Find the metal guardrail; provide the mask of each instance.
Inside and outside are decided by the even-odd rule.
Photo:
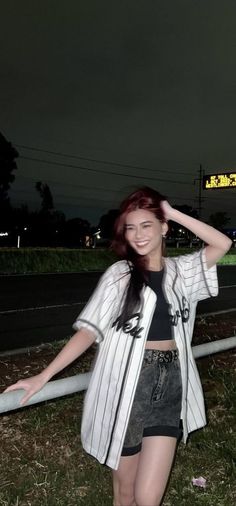
[[[236,347],[236,336],[231,336],[233,337],[226,338],[219,340],[199,345],[193,347],[193,353],[195,358],[199,358],[216,353],[226,351],[235,347]]]
[[[27,406],[68,395],[87,389],[91,373],[73,375],[72,377],[51,381],[49,382],[23,406],[20,406],[20,401],[23,394],[22,390],[0,394],[0,413],[4,413],[18,409]],[[232,337],[199,345],[193,347],[193,353],[195,358],[198,358],[216,353],[228,350],[236,347],[236,336],[232,336]]]

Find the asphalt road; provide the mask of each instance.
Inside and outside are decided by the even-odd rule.
[[[59,274],[0,276],[0,351],[22,348],[69,337],[72,333],[72,324],[91,294],[101,274],[97,273],[72,273],[68,274]],[[219,296],[199,303],[198,308],[198,313],[205,313],[236,308],[236,266],[218,267],[220,290]]]

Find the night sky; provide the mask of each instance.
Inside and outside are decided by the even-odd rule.
[[[65,212],[67,217],[79,216],[96,225],[100,216],[118,205],[122,197],[139,185],[149,185],[168,195],[171,204],[187,204],[198,208],[198,180],[200,163],[207,174],[223,171],[235,171],[236,165],[236,4],[235,0],[172,0],[164,2],[157,0],[96,1],[92,0],[42,1],[10,0],[2,4],[0,37],[1,57],[1,123],[0,130],[19,150],[18,168],[10,195],[13,205],[28,203],[30,209],[40,208],[40,199],[33,185],[39,180],[48,184],[53,194],[55,207]],[[231,217],[230,226],[236,226],[235,189],[203,191],[203,218],[216,211],[226,211]]]

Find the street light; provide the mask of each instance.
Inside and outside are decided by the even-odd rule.
[[[98,229],[93,235],[94,239],[92,247],[95,248],[96,246],[97,240],[101,239],[101,234],[100,236],[101,229]]]

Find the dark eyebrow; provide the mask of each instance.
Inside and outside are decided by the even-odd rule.
[[[140,223],[141,225],[146,224],[153,223],[153,221],[149,220],[145,220],[147,221],[144,221]],[[129,226],[133,226],[135,224],[131,223],[127,223],[126,225],[125,223],[125,227]]]

